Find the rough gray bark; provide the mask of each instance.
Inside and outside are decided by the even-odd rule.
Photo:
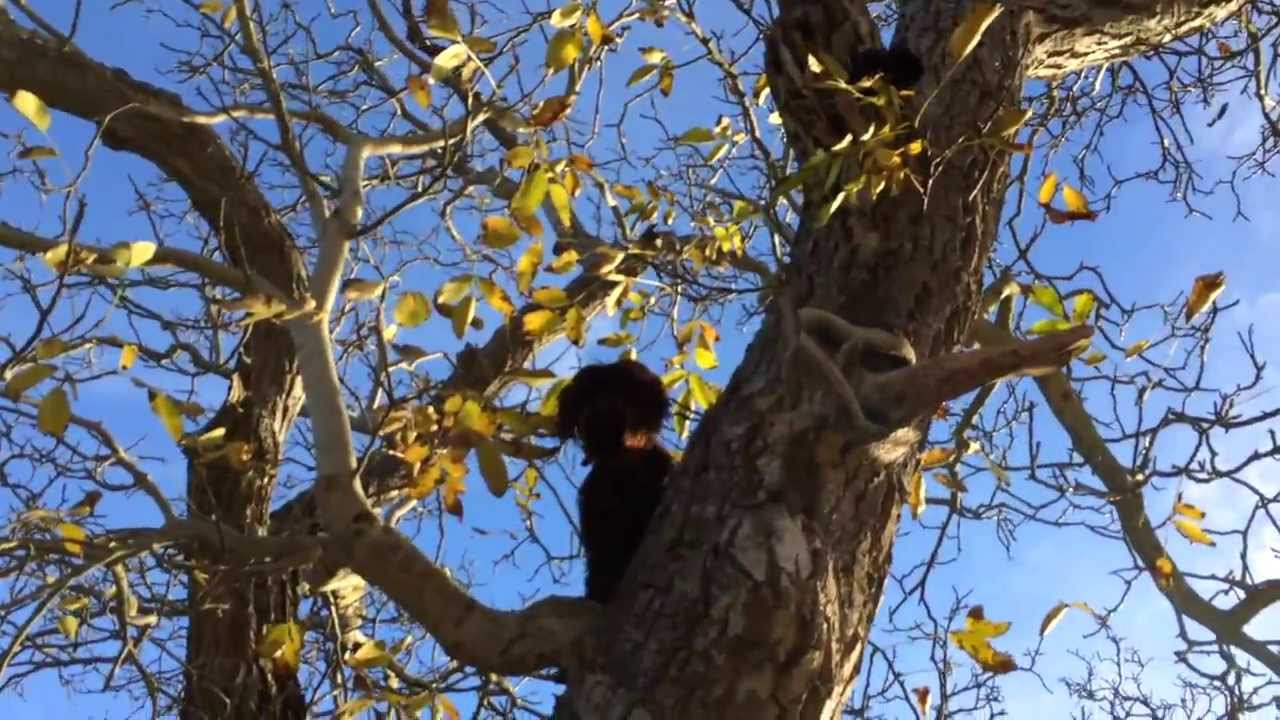
[[[182,189],[205,222],[218,233],[227,262],[239,271],[256,273],[282,288],[299,288],[305,282],[291,236],[252,180],[210,127],[175,121],[186,110],[179,98],[88,58],[73,47],[61,47],[15,25],[7,16],[0,18],[0,87],[10,92],[18,88],[32,89],[50,106],[99,124],[107,148],[137,155],[155,165]],[[260,579],[250,583],[231,570],[211,576],[207,585],[189,577],[190,624],[186,644],[187,677],[182,714],[183,718],[297,717],[284,710],[304,703],[295,682],[281,692],[281,678],[272,678],[257,660],[254,650],[263,625],[290,619],[295,606],[291,584],[282,578]],[[281,327],[263,323],[252,328],[234,368],[227,397],[207,427],[225,426],[228,438],[247,442],[252,451],[252,468],[246,473],[221,461],[202,465],[189,463],[187,493],[190,511],[251,535],[265,528],[283,440],[301,406],[301,392],[289,334]]]

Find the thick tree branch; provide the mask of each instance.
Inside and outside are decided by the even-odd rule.
[[[1069,435],[1075,449],[1107,488],[1110,500],[1129,545],[1146,568],[1152,569],[1159,558],[1166,556],[1166,551],[1149,520],[1140,486],[1132,480],[1128,469],[1115,456],[1097,430],[1081,399],[1062,371],[1054,371],[1034,378],[1051,411]],[[1235,647],[1256,659],[1274,673],[1280,675],[1280,655],[1244,631],[1244,626],[1253,611],[1252,602],[1243,610],[1218,608],[1198,593],[1175,567],[1167,587],[1157,584],[1177,612],[1185,615],[1212,632],[1220,641]],[[1009,334],[984,320],[977,320],[973,335],[983,344],[995,347],[1006,346],[1015,341]],[[1260,589],[1257,597],[1272,597],[1275,593],[1274,586]]]
[[[401,534],[385,526],[365,526],[335,537],[328,547],[331,558],[345,564],[381,590],[403,610],[423,625],[453,660],[495,674],[525,674],[548,667],[572,667],[583,643],[599,633],[590,632],[602,615],[599,605],[580,598],[546,597],[517,612],[491,609],[473,598]]]
[[[273,284],[287,292],[301,289],[292,286],[301,275],[293,239],[252,179],[211,128],[177,119],[189,112],[178,96],[133,78],[123,71],[99,63],[72,46],[54,42],[16,24],[6,15],[0,14],[0,90],[10,93],[23,88],[35,93],[50,107],[102,126],[102,142],[109,148],[135,154],[151,162],[182,188],[198,214],[224,238],[232,264],[257,267]]]
[[[1027,77],[1051,78],[1092,66],[1132,57],[1167,44],[1176,39],[1207,29],[1235,13],[1245,4],[1244,0],[1124,0],[1118,2],[1101,2],[1085,0],[1010,0],[1002,4],[1015,13],[1025,10],[1030,24],[1030,52],[1025,66]]]

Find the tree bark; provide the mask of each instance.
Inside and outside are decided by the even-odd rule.
[[[237,270],[256,273],[287,292],[305,287],[305,275],[293,240],[273,208],[212,128],[179,120],[188,111],[179,97],[135,79],[122,70],[102,65],[73,47],[48,40],[0,14],[0,87],[10,92],[22,87],[33,91],[50,106],[101,126],[104,145],[148,160],[180,186],[204,221],[218,234],[228,263]],[[273,676],[258,660],[255,650],[263,625],[292,619],[297,595],[287,578],[255,578],[251,583],[228,567],[202,581],[190,574],[188,592],[190,611],[182,718],[294,718],[305,712],[305,703],[295,679]],[[264,532],[284,439],[301,407],[302,397],[291,340],[285,328],[265,323],[254,326],[244,344],[222,406],[206,427],[226,427],[228,440],[243,440],[251,447],[251,467],[247,472],[222,462],[206,464],[188,463],[188,510],[251,535]]]
[[[827,388],[803,380],[804,373],[788,370],[777,302],[720,399],[695,433],[618,601],[608,611],[618,630],[601,659],[571,684],[582,718],[624,717],[639,707],[650,717],[835,718],[848,697],[888,570],[901,502],[897,488],[916,467],[916,447],[902,447],[900,437],[860,446]],[[884,329],[906,336],[922,359],[952,350],[965,334],[978,300],[982,266],[996,231],[1005,184],[1007,155],[973,144],[955,151],[934,169],[924,195],[911,190],[858,209],[838,211],[824,227],[802,223],[784,278],[792,305],[824,308],[856,324]],[[867,114],[848,97],[818,88],[804,76],[806,54],[821,50],[841,59],[874,42],[869,18],[840,1],[784,3],[768,47],[768,75],[791,143],[804,156],[864,130]],[[921,124],[930,148],[951,148],[960,137],[981,135],[981,124],[1005,106],[1017,105],[1021,83],[1018,60],[1026,37],[1013,22],[990,28],[982,55],[955,73],[930,104]],[[930,66],[913,108],[932,91],[942,71]],[[942,36],[937,17],[913,26],[922,38]],[[818,207],[825,198],[806,192],[806,212]],[[914,423],[917,432],[927,429],[927,417]]]

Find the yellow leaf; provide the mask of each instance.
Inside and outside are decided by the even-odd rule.
[[[65,594],[58,600],[58,609],[68,612],[76,612],[84,609],[88,607],[90,603],[89,598],[82,595],[74,594]]]
[[[237,18],[237,7],[233,4],[227,7],[221,18],[221,24],[224,29],[230,30]]]
[[[565,330],[566,338],[576,346],[581,347],[585,344],[586,330],[586,316],[578,307],[574,306],[569,308],[565,316]]]
[[[133,344],[125,344],[121,349],[118,364],[118,368],[123,371],[129,370],[135,363],[139,353],[138,346]]]
[[[547,268],[551,272],[557,274],[562,274],[570,271],[577,263],[580,257],[578,252],[572,248],[568,248],[551,262]]]
[[[455,304],[464,297],[471,292],[474,276],[467,274],[463,274],[451,278],[441,285],[436,295],[436,300],[441,303],[449,305]]]
[[[752,89],[752,96],[757,106],[763,106],[764,103],[770,91],[767,74],[761,72],[757,77]]]
[[[51,124],[51,114],[48,108],[41,98],[29,91],[22,89],[15,91],[11,99],[12,106],[25,118],[41,132],[46,132]]]
[[[299,668],[303,639],[303,631],[300,624],[289,622],[266,625],[256,649],[259,657],[270,662],[278,670],[293,673]]]
[[[383,281],[365,279],[354,277],[345,280],[341,286],[341,291],[344,298],[354,301],[372,299],[381,293],[385,285]]]
[[[533,291],[532,298],[535,303],[543,307],[550,308],[557,308],[569,305],[571,301],[567,294],[562,288],[550,287],[542,287]]]
[[[431,77],[437,82],[442,81],[458,68],[468,61],[470,57],[470,50],[463,42],[456,42],[435,56],[432,62],[430,73]]]
[[[505,317],[511,316],[516,309],[507,293],[493,281],[482,278],[477,281],[477,285],[480,292],[490,306]]]
[[[522,216],[530,216],[536,213],[546,195],[548,187],[548,173],[541,167],[534,167],[527,171],[520,185],[510,201],[509,206],[512,214],[518,218]]]
[[[1174,504],[1174,513],[1180,515],[1196,520],[1201,520],[1205,518],[1206,514],[1203,510],[1192,504],[1179,501]]]
[[[521,294],[527,294],[542,262],[543,256],[543,247],[541,241],[535,241],[529,245],[516,264],[517,289]]]
[[[157,250],[157,246],[154,242],[146,241],[135,241],[137,242],[123,243],[116,247],[127,248],[126,261],[123,263],[130,268],[134,268],[142,266],[148,263],[154,256]]]
[[[58,618],[57,625],[59,630],[68,640],[75,641],[77,636],[80,625],[80,620],[76,617],[72,615],[65,615]]]
[[[209,14],[215,14],[221,12],[223,9],[223,4],[217,0],[207,0],[201,3],[198,7],[199,12]]]
[[[1041,319],[1031,325],[1027,332],[1033,335],[1041,335],[1060,331],[1072,328],[1072,323],[1067,320],[1060,318]]]
[[[38,342],[35,347],[35,355],[38,360],[46,360],[54,358],[66,352],[70,346],[64,341],[58,338],[51,338]]]
[[[980,637],[987,639],[998,637],[1006,633],[1011,626],[1011,622],[986,620],[983,606],[977,605],[970,609],[966,617],[966,630]]]
[[[1062,183],[1062,191],[1065,204],[1069,213],[1084,215],[1093,214],[1089,208],[1087,200],[1083,194],[1072,186],[1066,183]]]
[[[27,391],[52,375],[56,370],[55,366],[44,364],[34,364],[25,367],[12,375],[5,384],[4,395],[12,400],[17,400]]]
[[[489,490],[495,497],[502,498],[510,484],[510,480],[507,467],[504,459],[496,444],[487,440],[475,446],[479,470]]]
[[[548,196],[556,212],[561,228],[571,228],[572,218],[572,211],[570,194],[562,184],[553,182],[548,185]]]
[[[534,149],[529,146],[517,146],[508,150],[505,154],[505,160],[507,164],[516,169],[526,169],[532,164],[536,157]]]
[[[45,395],[39,404],[37,418],[37,426],[42,432],[60,438],[69,424],[71,414],[66,392],[61,388],[56,388]]]
[[[926,506],[925,480],[923,472],[917,471],[913,474],[908,487],[908,494],[907,503],[912,515],[913,519],[919,519]]]
[[[503,249],[511,246],[519,240],[520,231],[509,217],[493,215],[484,218],[482,222],[482,242],[485,246],[495,249]]]
[[[1194,543],[1210,546],[1215,546],[1216,542],[1195,521],[1182,518],[1175,518],[1173,521],[1175,527],[1185,538]]]
[[[414,74],[408,77],[408,88],[411,94],[417,103],[424,108],[430,107],[431,103],[431,97],[430,90],[423,79],[421,75]]]
[[[659,66],[655,65],[643,65],[633,71],[626,81],[626,86],[629,87],[643,81],[659,70]]]
[[[1167,555],[1163,555],[1157,559],[1152,570],[1154,576],[1158,584],[1167,589],[1172,583],[1174,568],[1174,564]]]
[[[1056,173],[1052,172],[1044,178],[1038,192],[1038,205],[1047,206],[1052,200],[1057,191],[1058,179]]]
[[[539,238],[543,235],[544,229],[541,221],[538,216],[534,214],[524,215],[513,214],[512,218],[519,227],[526,233],[535,238]]]
[[[986,671],[997,674],[1007,673],[1017,668],[1011,656],[995,649],[988,641],[1007,632],[1011,623],[987,621],[983,614],[982,606],[975,606],[969,612],[966,618],[966,626],[964,630],[953,631],[949,634],[953,643],[959,647]]]
[[[1214,272],[1196,277],[1187,302],[1184,315],[1184,321],[1189,322],[1212,303],[1221,293],[1225,289],[1226,279],[1224,272]]]
[[[1031,290],[1030,299],[1037,305],[1043,308],[1056,317],[1065,319],[1067,316],[1063,303],[1058,293],[1053,287],[1046,285],[1034,285]]]
[[[1071,320],[1073,324],[1082,324],[1087,322],[1091,317],[1096,306],[1096,297],[1093,292],[1086,291],[1076,296],[1074,300]]]
[[[400,294],[393,312],[396,323],[401,326],[408,328],[415,328],[428,320],[431,314],[431,306],[427,298],[423,293],[416,291],[408,291]]]
[[[658,87],[660,93],[665,97],[670,97],[673,91],[674,79],[674,68],[669,64],[663,64],[661,72]]]
[[[155,415],[160,419],[166,430],[175,442],[181,442],[183,435],[183,422],[181,408],[172,398],[165,393],[148,388],[150,405]]]
[[[427,31],[431,34],[453,40],[460,40],[460,25],[450,9],[448,0],[427,0],[426,7],[426,23]]]
[[[28,159],[33,160],[52,158],[57,157],[57,150],[51,147],[42,145],[38,146],[30,146],[22,148],[16,155],[17,159],[22,160]]]
[[[552,26],[558,28],[568,28],[577,24],[583,12],[583,8],[581,3],[576,1],[563,5],[552,13],[549,21]]]
[[[579,154],[571,154],[568,158],[570,165],[576,170],[580,172],[591,172],[594,168],[594,162],[587,156]]]
[[[470,325],[476,309],[476,298],[472,295],[468,295],[454,307],[451,316],[452,326],[455,337],[461,339]]]
[[[588,16],[587,23],[587,32],[593,47],[598,47],[614,40],[612,33],[605,26],[597,12],[593,9]]]
[[[497,44],[492,40],[486,37],[474,35],[470,35],[463,38],[463,43],[476,55],[492,53],[497,50]]]
[[[706,370],[710,370],[718,367],[718,359],[714,350],[706,347],[696,347],[694,351],[694,359],[699,368]]]
[[[1141,340],[1129,346],[1125,351],[1125,355],[1126,361],[1140,355],[1150,346],[1150,340]]]
[[[597,342],[601,345],[607,347],[615,348],[628,346],[635,342],[634,336],[627,332],[611,333],[600,338]]]
[[[1016,132],[1032,115],[1031,110],[1017,107],[1010,107],[1002,110],[993,120],[988,133],[993,136],[1009,136]]]
[[[703,127],[694,127],[687,130],[678,137],[676,143],[694,144],[712,142],[718,138],[711,129]]]
[[[954,457],[955,453],[954,448],[935,447],[927,450],[920,455],[920,467],[923,469],[928,469],[946,464]]]
[[[87,533],[82,527],[73,523],[62,522],[57,524],[56,529],[59,534],[64,540],[63,544],[65,549],[69,552],[78,556],[83,554],[83,543],[87,538]]]
[[[663,63],[668,57],[666,51],[660,48],[651,46],[641,46],[638,50],[645,62],[654,65]]]
[[[445,510],[449,513],[461,519],[464,513],[464,509],[461,497],[466,488],[464,480],[460,477],[454,476],[450,476],[443,485],[441,493],[442,500]]]
[[[548,45],[546,55],[545,64],[552,74],[556,73],[570,66],[583,53],[583,42],[581,33],[577,28],[561,29],[553,36]]]
[[[976,2],[967,17],[953,31],[948,44],[948,54],[952,61],[957,63],[969,55],[976,46],[982,35],[989,26],[1001,13],[1004,9],[1002,5],[986,2]]]
[[[541,337],[555,330],[561,322],[561,316],[553,310],[541,309],[525,313],[522,318],[522,324],[525,334],[535,337]]]
[[[1104,352],[1096,351],[1084,357],[1081,361],[1087,366],[1093,367],[1102,363],[1107,358]]]
[[[713,406],[718,398],[719,390],[700,376],[695,374],[690,374],[687,378],[690,395],[695,407],[704,409],[708,409]]]

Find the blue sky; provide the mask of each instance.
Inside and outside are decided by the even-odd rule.
[[[1214,371],[1228,377],[1240,371],[1240,357],[1232,345],[1232,334],[1254,323],[1262,359],[1280,360],[1280,329],[1273,320],[1280,308],[1280,285],[1273,279],[1280,255],[1274,238],[1280,214],[1274,203],[1276,182],[1261,178],[1243,186],[1243,203],[1253,222],[1233,221],[1231,199],[1225,195],[1199,201],[1212,218],[1185,217],[1181,205],[1168,202],[1165,188],[1135,184],[1127,186],[1097,223],[1050,227],[1034,258],[1045,272],[1067,272],[1083,261],[1101,267],[1118,296],[1129,302],[1166,301],[1188,288],[1194,275],[1223,269],[1230,282],[1219,303],[1240,302],[1217,323]],[[1124,549],[1079,531],[1033,529],[1022,534],[1007,561],[990,524],[968,524],[963,556],[932,579],[930,599],[944,608],[953,586],[986,606],[989,617],[1014,621],[1013,629],[996,645],[1015,654],[1034,646],[1041,615],[1057,601],[1084,600],[1099,607],[1113,600],[1118,587],[1106,573],[1128,563]],[[533,592],[575,593],[581,585],[576,570],[565,585],[553,588],[535,570],[540,555],[527,549],[516,553],[513,562],[497,563],[510,546],[502,535],[475,531],[520,527],[515,504],[474,490],[466,495],[466,521],[446,520],[447,559],[474,569],[481,599],[510,607]],[[127,69],[136,77],[167,85],[153,70],[165,61],[159,42],[178,42],[165,22],[130,12],[120,16],[95,3],[85,8],[79,44],[91,55]],[[1040,669],[1053,694],[1048,696],[1039,681],[1023,672],[1000,679],[1012,717],[1066,717],[1068,708],[1058,676],[1079,669],[1066,650],[1091,647],[1081,636],[1094,628],[1086,616],[1070,614],[1045,643]],[[108,242],[151,235],[145,221],[126,212],[135,203],[124,176],[147,177],[144,163],[101,150],[88,174],[84,194],[91,200],[87,239]],[[82,387],[75,411],[108,420],[125,441],[142,441],[141,452],[173,459],[172,447],[146,406],[146,396],[122,377]],[[1148,581],[1141,581],[1112,626],[1157,659],[1155,671],[1170,678],[1173,616]],[[28,681],[22,712],[118,718],[129,705],[117,698],[69,694],[49,675]],[[1198,123],[1196,151],[1210,177],[1228,170],[1222,158],[1251,144],[1257,117],[1240,104],[1211,130]],[[694,125],[713,125],[718,108],[700,101],[699,85],[681,74],[675,97],[658,105],[664,111],[685,108],[664,118],[675,132]],[[0,194],[0,219],[36,230],[56,227],[57,212],[11,183]],[[1119,169],[1145,161],[1151,139],[1145,127],[1137,122],[1112,134],[1103,153]],[[613,61],[611,85],[619,85],[638,62],[633,48],[658,41],[675,56],[693,51],[687,39],[668,32],[627,39],[628,50]],[[1238,497],[1217,486],[1192,493],[1195,500],[1211,510],[1209,527],[1233,527],[1243,519],[1232,515]],[[1228,549],[1196,550],[1170,532],[1165,540],[1179,565],[1209,569],[1230,559]],[[931,545],[934,537],[904,515],[902,537],[895,550],[897,568],[914,563]],[[51,132],[67,163],[75,168],[88,126],[58,114]],[[101,508],[113,526],[156,521],[145,503],[108,495]],[[752,327],[736,333],[726,324],[720,349],[722,365],[711,377],[725,382],[750,337]],[[590,344],[582,351],[571,350],[553,367],[566,373],[579,363],[613,358],[616,351]],[[176,497],[185,483],[183,468],[175,462],[149,462],[164,490]],[[438,317],[406,339],[426,345],[453,347],[445,322]],[[1063,437],[1041,411],[1040,434],[1047,455],[1061,457]],[[906,669],[923,683],[933,680],[925,657],[912,658],[923,648],[902,647]],[[570,546],[565,525],[544,520],[540,526],[545,541],[564,552]],[[1280,486],[1274,472],[1255,468],[1255,482],[1274,493]],[[13,112],[0,109],[0,130],[11,133],[23,126]],[[1232,439],[1231,452],[1247,452],[1260,440],[1254,434]],[[638,123],[630,138],[637,143],[654,142],[652,125]],[[1280,569],[1264,550],[1257,558],[1264,577],[1275,577]],[[1052,166],[1069,181],[1075,181],[1064,152]],[[989,474],[968,480],[970,487],[985,491],[993,480]],[[200,387],[200,395],[216,401],[223,389],[215,384]],[[577,469],[577,452],[571,449],[562,459],[570,472]],[[611,320],[601,318],[592,335],[612,331]],[[412,279],[426,289],[439,280],[425,275]],[[48,17],[60,21],[58,3],[49,3]],[[923,519],[936,521],[942,510],[931,506]],[[889,711],[894,717],[911,717],[905,706]],[[14,253],[0,249],[0,262],[11,262]],[[1280,632],[1275,616],[1259,619]],[[1274,405],[1275,397],[1262,396],[1260,406]],[[436,539],[429,528],[422,538],[427,545]],[[897,600],[891,589],[885,607]],[[656,365],[660,354],[644,357]]]

